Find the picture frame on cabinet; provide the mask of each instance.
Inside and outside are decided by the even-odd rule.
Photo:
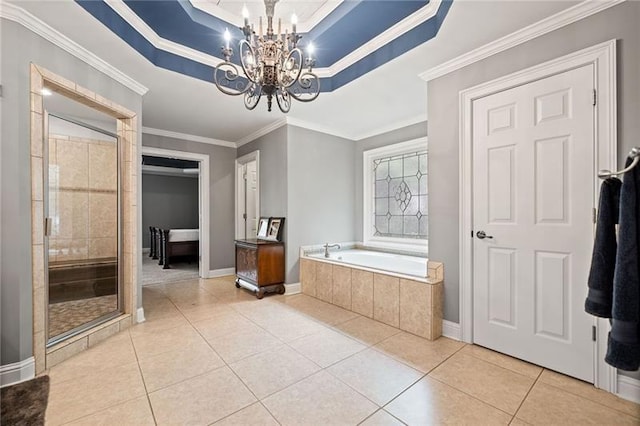
[[[268,236],[270,218],[265,217],[261,217],[259,220],[258,227],[257,238],[262,239],[266,239]]]
[[[284,224],[285,218],[283,217],[271,217],[269,220],[268,230],[266,239],[281,242],[284,228]]]

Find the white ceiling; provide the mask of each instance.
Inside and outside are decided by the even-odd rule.
[[[433,39],[331,93],[322,93],[316,101],[308,104],[294,103],[289,114],[292,119],[356,139],[378,130],[389,129],[427,118],[426,103],[426,83],[417,76],[426,70],[578,3],[573,1],[508,0],[504,1],[455,0],[437,36]],[[155,67],[74,2],[67,0],[16,2],[15,3],[150,89],[143,99],[142,126],[235,142],[285,117],[280,111],[267,112],[264,103],[252,111],[245,110],[241,97],[230,97],[219,93],[213,84]],[[277,7],[283,6],[288,0],[283,0]]]

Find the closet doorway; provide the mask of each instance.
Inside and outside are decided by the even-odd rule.
[[[248,239],[255,238],[257,234],[257,225],[260,217],[259,182],[259,151],[255,151],[237,159],[236,166],[236,239]]]

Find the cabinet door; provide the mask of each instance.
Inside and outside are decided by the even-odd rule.
[[[257,281],[257,251],[253,248],[242,246],[236,246],[236,272],[238,277],[256,283]]]

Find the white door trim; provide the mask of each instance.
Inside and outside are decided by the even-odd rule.
[[[238,169],[242,166],[250,162],[255,160],[256,164],[256,203],[257,217],[260,218],[260,151],[256,150],[236,159],[235,163],[235,233],[236,239],[241,238],[242,233],[240,232],[241,226],[239,219],[240,205],[239,191],[240,187],[238,180]]]
[[[460,177],[459,198],[460,208],[459,212],[460,300],[460,323],[462,340],[469,343],[473,342],[473,242],[470,237],[473,221],[473,209],[472,196],[473,192],[472,145],[472,104],[474,100],[515,87],[589,64],[594,64],[597,101],[595,123],[595,155],[597,164],[593,165],[593,180],[594,208],[597,199],[600,182],[597,177],[597,170],[606,169],[613,170],[617,169],[617,119],[616,86],[616,40],[612,40],[594,46],[476,86],[459,92],[459,161]],[[599,319],[593,321],[598,331],[598,340],[595,350],[595,386],[614,393],[617,387],[616,370],[604,362],[609,324],[607,320]]]
[[[142,146],[142,155],[152,155],[187,160],[198,161],[200,165],[199,186],[199,207],[200,249],[199,276],[203,278],[209,278],[210,246],[210,194],[210,155],[144,146]],[[141,213],[142,206],[140,203],[139,209]]]

